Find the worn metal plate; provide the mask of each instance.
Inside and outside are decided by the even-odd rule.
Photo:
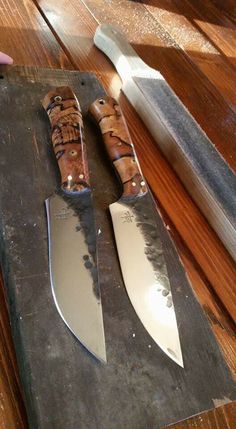
[[[91,102],[103,95],[103,90],[94,75],[86,73],[18,68],[13,68],[8,73],[3,69],[0,85],[0,200],[1,256],[8,299],[13,334],[25,397],[30,428],[35,429],[96,429],[107,428],[112,429],[153,427],[157,429],[213,407],[221,401],[226,402],[236,398],[235,386],[203,312],[194,295],[181,266],[176,263],[176,252],[170,240],[165,242],[164,250],[172,283],[172,293],[178,320],[181,320],[180,334],[185,366],[184,370],[170,360],[152,340],[139,320],[129,300],[123,283],[116,251],[109,208],[109,204],[117,200],[120,192],[117,185],[117,180],[106,157],[98,131],[86,115],[87,109]],[[57,312],[51,292],[48,261],[47,228],[44,200],[54,191],[59,180],[54,155],[50,149],[50,126],[39,101],[51,87],[65,84],[72,86],[80,102],[83,111],[95,210],[98,230],[99,273],[101,284],[108,365],[101,364],[92,357],[67,328]],[[162,235],[165,230],[160,226]]]

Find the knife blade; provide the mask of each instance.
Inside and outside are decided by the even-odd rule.
[[[92,116],[99,125],[109,157],[123,185],[123,193],[120,199],[109,206],[112,219],[118,253],[122,274],[129,298],[136,312],[144,326],[154,340],[165,353],[174,361],[183,367],[183,360],[175,311],[172,297],[170,281],[162,243],[159,231],[159,221],[163,222],[156,208],[152,195],[144,178],[122,113],[115,99],[106,96],[97,100],[90,106],[89,111]]]
[[[136,111],[140,116],[162,151],[176,172],[190,194],[222,241],[234,260],[236,260],[236,227],[235,216],[236,204],[234,192],[236,184],[236,176],[232,170],[193,117],[174,92],[160,72],[150,67],[140,58],[119,29],[109,23],[98,26],[94,36],[94,43],[113,63],[122,80],[122,90]]]
[[[48,92],[42,102],[43,106],[47,113],[51,124],[52,142],[55,155],[61,175],[61,188],[46,200],[46,208],[48,224],[50,274],[52,291],[56,306],[62,318],[71,331],[88,350],[101,361],[106,362],[106,353],[102,309],[97,267],[96,231],[91,190],[90,186],[82,117],[80,106],[78,100],[70,87],[60,87]]]

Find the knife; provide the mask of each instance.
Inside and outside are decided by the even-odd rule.
[[[95,45],[107,55],[116,68],[123,82],[122,90],[136,111],[142,119],[158,145],[176,172],[190,194],[220,238],[231,255],[236,261],[236,223],[235,219],[236,203],[234,191],[236,184],[236,176],[224,159],[187,109],[176,95],[160,72],[150,67],[140,58],[119,29],[109,24],[103,24],[97,27],[94,38]]]
[[[172,297],[170,281],[161,238],[159,224],[164,222],[157,210],[152,195],[142,174],[136,154],[123,116],[119,106],[113,98],[106,96],[97,100],[90,106],[89,111],[92,116],[99,125],[109,157],[123,185],[123,193],[120,199],[109,206],[112,219],[118,253],[123,277],[129,298],[136,312],[147,331],[163,351],[174,361],[183,367],[183,360],[175,311]]]
[[[94,218],[91,190],[89,183],[89,176],[81,110],[77,99],[70,87],[60,87],[49,92],[42,101],[43,106],[47,113],[51,124],[52,142],[54,151],[61,175],[61,188],[46,200],[46,206],[48,225],[50,274],[52,291],[57,309],[63,320],[73,333],[88,350],[101,361],[106,362],[106,353],[103,320],[101,299],[96,261],[96,230]]]

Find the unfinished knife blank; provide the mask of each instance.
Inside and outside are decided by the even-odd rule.
[[[212,143],[160,73],[147,65],[137,54],[118,28],[108,24],[103,24],[97,27],[94,38],[94,44],[108,56],[116,68],[123,82],[122,90],[144,122],[160,148],[173,167],[190,194],[220,238],[232,256],[236,261],[236,200],[235,196],[236,182],[236,176]]]

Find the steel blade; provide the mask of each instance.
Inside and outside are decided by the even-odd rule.
[[[156,220],[157,213],[151,197],[148,193],[146,196],[126,199],[121,199],[117,202],[110,205],[110,210],[112,218],[119,258],[124,281],[131,302],[137,314],[145,327],[153,339],[168,356],[179,365],[183,367],[183,362],[178,329],[171,291],[166,263],[164,257],[163,248],[158,231]]]
[[[96,233],[93,218],[93,211],[90,191],[86,191],[78,196],[68,196],[56,194],[46,200],[47,217],[48,221],[49,247],[49,256],[51,283],[53,295],[57,308],[63,320],[73,333],[88,350],[100,360],[106,362],[106,354],[102,310],[96,263]]]
[[[235,220],[236,202],[234,192],[236,185],[236,176],[188,110],[174,92],[160,72],[147,65],[138,55],[119,28],[110,24],[102,24],[97,27],[94,37],[94,44],[104,52],[113,63],[123,81],[122,90],[134,108],[141,118],[188,191],[222,241],[234,260],[236,260],[236,224]]]

